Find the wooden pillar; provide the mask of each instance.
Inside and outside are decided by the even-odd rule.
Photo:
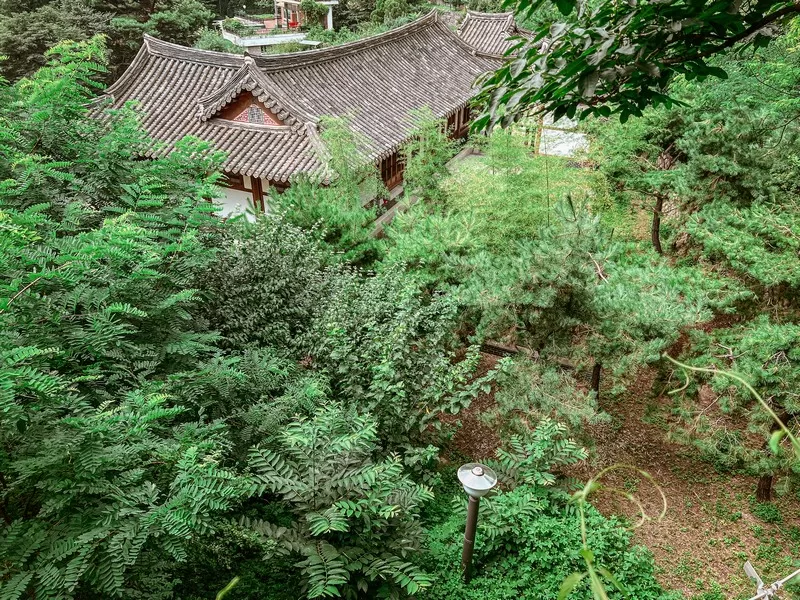
[[[253,200],[253,206],[258,213],[263,213],[265,210],[263,185],[260,177],[251,176]]]

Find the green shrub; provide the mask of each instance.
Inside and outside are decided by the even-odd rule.
[[[572,435],[580,435],[586,425],[607,421],[610,417],[598,408],[596,398],[580,390],[574,373],[561,367],[548,365],[544,361],[530,359],[522,354],[514,358],[512,366],[499,374],[495,396],[496,404],[481,416],[507,433],[520,435],[524,438],[531,434],[531,428],[543,418],[549,417],[568,426]]]
[[[447,297],[427,298],[403,271],[396,268],[369,278],[361,278],[353,274],[337,279],[322,313],[314,324],[307,353],[313,366],[329,376],[333,397],[372,413],[378,421],[381,440],[404,443],[410,435],[415,437],[429,424],[437,422],[440,411],[455,412],[467,405],[494,374],[490,373],[486,378],[470,381],[479,357],[476,348],[471,348],[464,357],[459,357],[455,326],[457,322],[456,305]]]
[[[708,258],[723,262],[761,286],[800,289],[800,268],[797,263],[797,257],[800,250],[800,239],[795,233],[800,230],[800,199],[788,197],[778,202],[755,202],[747,207],[734,207],[723,201],[712,202],[690,217],[685,230],[703,247],[703,252]]]
[[[496,451],[497,460],[493,463],[506,488],[522,485],[537,486],[553,486],[558,478],[551,472],[560,467],[577,463],[587,458],[587,452],[572,439],[567,437],[567,427],[548,418],[543,418],[525,439],[512,435],[506,444],[507,449],[501,448]]]
[[[540,350],[547,345],[557,345],[566,341],[575,326],[594,319],[593,298],[596,274],[588,252],[594,246],[593,230],[598,224],[597,218],[568,202],[559,206],[559,219],[541,230],[536,238],[515,244],[512,252],[495,254],[484,251],[462,260],[459,265],[466,276],[456,295],[464,309],[463,318],[476,324],[476,333],[480,340],[487,337],[504,341],[515,342]]]
[[[272,542],[268,555],[299,555],[303,560],[298,564],[306,582],[304,588],[309,598],[334,595],[353,597],[359,594],[383,596],[401,591],[412,594],[430,585],[430,580],[412,561],[422,539],[422,530],[418,520],[420,507],[433,497],[429,489],[414,483],[404,474],[402,460],[397,454],[384,459],[372,460],[378,448],[377,424],[372,418],[331,405],[319,409],[311,419],[300,419],[287,426],[278,437],[278,447],[274,450],[262,447],[251,450],[250,461],[258,492],[268,492],[282,498],[292,515],[291,525],[283,526],[261,520],[243,519],[242,524],[251,527]]]
[[[0,130],[5,141],[0,158],[0,264],[5,277],[0,285],[0,396],[1,484],[0,574],[4,597],[156,597],[170,589],[169,564],[187,559],[187,543],[194,537],[215,532],[215,515],[236,505],[247,489],[238,474],[220,466],[228,445],[225,425],[194,412],[165,393],[166,380],[217,354],[216,335],[199,316],[198,274],[215,258],[209,238],[220,222],[211,214],[220,157],[195,141],[180,142],[170,158],[142,162],[134,156],[143,139],[129,111],[121,111],[105,123],[88,119],[86,106],[101,49],[96,39],[85,44],[64,44],[52,53],[49,66],[13,88],[2,87]],[[43,121],[51,131],[40,136]]]
[[[372,21],[385,24],[391,23],[408,14],[412,10],[407,0],[377,0],[375,9],[371,15]]]
[[[441,199],[440,183],[447,174],[446,164],[455,153],[456,142],[450,138],[444,123],[435,118],[431,110],[427,108],[410,114],[415,124],[412,139],[403,146],[402,156],[406,166],[403,175],[406,197],[415,196],[433,201]]]
[[[244,49],[223,37],[216,29],[208,28],[203,28],[200,33],[194,47],[199,49],[238,54],[244,53]]]
[[[524,485],[483,502],[475,547],[473,579],[468,586],[463,584],[458,569],[464,525],[463,509],[432,529],[429,534],[429,553],[424,564],[432,574],[434,582],[428,594],[431,599],[456,600],[556,599],[563,580],[574,572],[584,572],[585,564],[581,555],[581,539],[577,513],[564,497],[555,496],[541,488]],[[604,517],[591,507],[587,512],[588,541],[598,564],[608,569],[629,591],[624,597],[641,600],[669,598],[655,580],[652,556],[643,547],[630,547],[630,534],[617,519]],[[585,579],[568,597],[590,600],[593,596]],[[609,598],[623,598],[616,590],[608,590]],[[457,500],[462,507],[465,503],[462,496]]]
[[[305,18],[305,24],[310,25],[314,25],[319,24],[321,20],[325,18],[328,12],[328,6],[322,4],[313,0],[301,0],[300,4],[300,8]]]
[[[213,322],[224,337],[226,345],[240,350],[252,344],[271,346],[289,351],[300,346],[299,340],[322,309],[323,305],[340,270],[327,264],[330,258],[311,235],[292,225],[280,216],[269,215],[252,224],[239,220],[229,226],[219,240],[217,258],[204,274],[203,283],[208,299],[204,307],[208,319]]]
[[[234,18],[226,18],[222,24],[225,29],[240,36],[245,36],[252,35],[255,30],[256,29]]]
[[[767,523],[782,523],[783,519],[782,515],[778,507],[771,503],[765,503],[757,502],[752,496],[750,500],[751,512],[757,517]]]
[[[247,449],[254,444],[273,439],[292,416],[310,414],[329,396],[329,383],[324,376],[304,369],[296,360],[285,358],[281,350],[268,347],[253,347],[241,352],[232,352],[228,355],[215,357],[197,364],[196,368],[169,376],[166,390],[184,403],[212,418],[224,419],[229,426],[229,436],[233,451],[233,458],[242,461]]]
[[[708,376],[706,380],[715,396],[714,405],[719,414],[709,414],[706,406],[698,403],[698,386],[692,385],[675,398],[675,409],[685,420],[685,437],[700,450],[702,457],[723,469],[739,469],[762,478],[783,472],[794,478],[795,458],[791,452],[772,452],[767,445],[776,426],[773,419],[742,384],[725,378]],[[796,343],[800,336],[800,326],[792,322],[780,322],[761,314],[755,319],[707,333],[700,331],[692,333],[691,364],[705,367],[712,366],[740,373],[763,397],[768,398],[773,411],[791,428],[797,414],[797,389],[800,384],[800,352]]]
[[[362,161],[366,142],[355,135],[347,126],[344,120],[336,118],[325,118],[322,122],[322,139],[325,145],[327,165],[326,176],[331,179],[330,185],[322,185],[318,178],[300,177],[286,191],[271,198],[270,207],[292,224],[314,233],[324,249],[340,256],[343,261],[354,264],[367,265],[378,258],[379,245],[372,235],[376,213],[375,208],[367,206],[369,200],[384,196],[385,189],[377,176],[374,166]]]

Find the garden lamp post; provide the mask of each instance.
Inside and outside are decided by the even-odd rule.
[[[497,484],[497,475],[493,470],[479,463],[469,463],[460,467],[457,472],[458,478],[469,498],[462,554],[461,571],[465,583],[469,583],[470,577],[470,565],[472,559],[480,498],[487,494]]]

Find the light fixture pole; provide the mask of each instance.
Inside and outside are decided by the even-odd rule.
[[[468,503],[467,517],[463,545],[461,567],[461,572],[465,583],[469,583],[471,577],[470,568],[474,547],[480,498],[486,495],[497,484],[497,476],[493,470],[479,463],[468,463],[458,469],[458,478],[469,498]]]

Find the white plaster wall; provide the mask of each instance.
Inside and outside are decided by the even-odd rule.
[[[225,196],[214,201],[221,208],[216,213],[224,218],[247,212],[247,220],[254,221],[252,194],[248,192],[226,188],[222,188]]]

